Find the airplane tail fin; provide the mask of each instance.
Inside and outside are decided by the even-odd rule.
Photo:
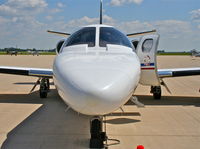
[[[103,8],[103,4],[102,0],[100,0],[100,24],[102,24],[102,19],[103,19],[102,17],[103,13],[102,15]]]

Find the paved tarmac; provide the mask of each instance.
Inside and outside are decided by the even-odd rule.
[[[110,145],[108,149],[135,149],[137,145],[141,144],[145,146],[145,149],[179,149],[200,148],[200,95],[199,91],[200,87],[200,76],[192,76],[194,77],[174,78],[168,78],[164,80],[173,94],[169,94],[163,87],[163,98],[159,101],[155,101],[149,93],[150,87],[138,86],[135,94],[138,96],[139,100],[145,104],[145,108],[138,108],[129,101],[123,108],[125,112],[117,111],[110,115],[104,120],[109,138],[120,140],[120,145]],[[33,85],[37,78],[32,77],[16,76],[0,74],[0,145],[2,149],[84,149],[88,148],[89,140],[89,121],[90,117],[78,114],[72,110],[65,111],[67,107],[58,95],[53,85],[51,91],[47,99],[39,99],[38,87],[33,93],[29,93]],[[0,65],[51,68],[53,62],[54,56],[0,56]],[[200,58],[192,58],[188,56],[159,56],[158,59],[159,68],[196,67],[200,67]],[[108,144],[112,144],[112,141],[108,141]]]

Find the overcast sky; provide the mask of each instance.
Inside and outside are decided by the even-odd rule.
[[[95,24],[99,22],[99,0],[0,0],[0,48],[11,47],[46,49],[50,49],[54,48],[56,44],[62,37],[53,35],[46,33],[47,29],[72,33],[74,31],[80,26],[91,24]],[[156,29],[161,36],[160,41],[159,49],[169,51],[189,51],[193,49],[200,50],[200,0],[104,0],[104,24],[112,25],[119,29],[125,33],[130,33]]]

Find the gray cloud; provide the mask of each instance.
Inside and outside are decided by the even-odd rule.
[[[9,5],[16,8],[36,8],[41,7],[39,8],[47,7],[48,4],[47,4],[45,0],[8,0],[7,5]]]
[[[62,3],[60,2],[59,2],[57,3],[57,7],[62,8],[66,6]]]
[[[190,12],[192,20],[196,21],[200,21],[200,9],[196,9],[198,10],[194,10]]]
[[[119,6],[129,3],[141,4],[143,1],[144,0],[111,0],[110,4],[113,6]]]
[[[0,5],[0,15],[3,16],[18,16],[25,15],[36,14],[40,12],[45,9],[48,5],[45,0],[9,0],[4,4]]]
[[[45,16],[47,20],[53,22],[47,23],[38,21],[34,15],[17,15],[12,17],[8,17],[0,16],[0,21],[1,29],[0,27],[1,36],[0,34],[1,47],[5,47],[12,46],[18,44],[19,47],[32,48],[54,48],[58,40],[62,38],[62,37],[47,34],[45,31],[48,29],[50,29],[58,31],[62,31],[71,33],[78,28],[82,26],[93,24],[99,24],[99,18],[92,18],[87,16],[77,19],[72,20],[67,22],[62,19],[59,21],[52,21],[52,15]],[[191,49],[200,47],[199,38],[200,40],[200,31],[198,27],[194,28],[192,22],[177,20],[169,20],[147,21],[127,21],[121,22],[112,18],[112,17],[105,15],[103,17],[103,23],[116,27],[125,33],[131,33],[156,29],[161,36],[160,47],[162,49],[190,50]]]

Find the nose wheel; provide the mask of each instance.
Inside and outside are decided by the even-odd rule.
[[[50,88],[49,79],[47,78],[42,78],[40,82],[40,87],[39,92],[40,94],[40,98],[47,98],[47,94],[48,94]]]
[[[104,142],[107,141],[108,137],[107,139],[107,136],[105,132],[103,132],[103,118],[97,117],[93,117],[95,118],[91,119],[90,124],[90,131],[91,135],[90,144],[90,148],[105,148]]]
[[[161,86],[151,86],[151,93],[153,93],[153,96],[155,100],[160,100],[161,98]]]

